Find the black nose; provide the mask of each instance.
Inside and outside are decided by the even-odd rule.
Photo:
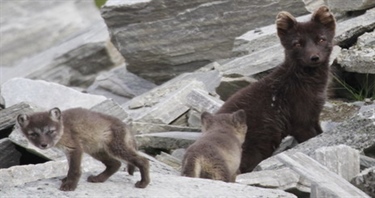
[[[45,148],[49,145],[47,144],[41,144],[42,149],[43,148]]]
[[[318,55],[314,55],[310,57],[310,59],[312,62],[316,62],[319,61],[319,56]]]

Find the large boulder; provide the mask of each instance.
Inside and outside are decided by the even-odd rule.
[[[307,13],[302,1],[287,0],[283,1],[243,1],[239,0],[227,1],[199,0],[182,1],[150,0],[135,1],[125,0],[108,0],[101,11],[110,32],[112,41],[125,58],[128,64],[128,70],[159,83],[171,78],[183,72],[194,70],[216,59],[230,57],[234,38],[254,28],[273,23],[277,12],[283,10],[288,10],[297,16]]]
[[[27,2],[9,1],[5,1],[1,3],[1,36],[0,51],[1,61],[0,65],[2,74],[0,81],[1,84],[10,79],[16,77],[24,77],[36,79],[41,79],[58,83],[65,85],[86,87],[93,82],[97,73],[103,70],[107,70],[124,62],[123,58],[109,40],[109,35],[105,24],[98,10],[93,1],[81,1],[77,0],[69,1],[62,1],[54,0],[46,2],[42,1],[32,0]]]

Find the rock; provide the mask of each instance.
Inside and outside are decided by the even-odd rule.
[[[289,136],[288,136],[284,138],[277,149],[273,152],[273,155],[275,155],[291,148],[292,148],[299,144],[298,143],[294,138],[295,137]]]
[[[312,182],[311,196],[309,196],[313,198],[324,197],[369,197],[363,192],[352,185],[347,181],[336,174],[328,170],[328,169],[311,158],[302,153],[296,153],[292,155],[282,153],[278,155],[277,154],[277,158],[284,163],[303,177],[305,177]]]
[[[36,56],[27,61],[28,66],[37,64],[41,61],[45,64],[39,64],[32,73],[27,74],[27,77],[33,79],[40,79],[68,86],[87,87],[94,82],[96,75],[103,70],[107,70],[124,62],[124,60],[115,48],[112,43],[108,41],[108,34],[105,30],[105,26],[101,24],[99,27],[95,27],[87,31],[87,33],[83,33],[76,38],[69,40],[61,45],[48,50],[47,53],[40,56]],[[51,62],[46,62],[46,57],[52,53],[60,53],[58,57],[54,54],[53,55]],[[66,51],[67,46],[72,49],[70,51]],[[21,64],[21,65],[16,66],[24,68],[26,66]]]
[[[15,78],[10,80],[3,84],[1,90],[7,106],[8,107],[21,102],[25,102],[42,108],[47,109],[58,107],[63,110],[70,108],[77,107],[90,108],[102,102],[107,99],[105,97],[81,93],[73,89],[54,83],[50,83],[45,81],[39,80],[33,80],[22,78]]]
[[[337,145],[339,146],[326,147],[320,148],[315,151],[316,156],[315,158],[318,162],[326,167],[331,171],[337,174],[346,180],[349,181],[355,176],[359,174],[360,170],[360,162],[359,151],[351,148],[345,145]]]
[[[121,120],[125,120],[129,117],[127,113],[122,109],[120,105],[117,104],[117,103],[110,99],[108,99],[94,106],[89,110],[91,110],[109,115],[113,116]]]
[[[360,160],[361,170],[364,169],[368,168],[373,167],[375,166],[375,159],[364,155],[360,155]]]
[[[224,102],[219,99],[209,95],[209,93],[201,89],[193,89],[187,96],[187,102],[186,104],[192,109],[194,109],[201,113],[206,112],[214,113],[215,112],[222,106]]]
[[[171,155],[176,158],[182,161],[185,153],[186,153],[186,149],[182,148],[180,148],[175,150],[174,150]]]
[[[360,189],[371,197],[375,197],[375,166],[372,167],[367,169],[361,172],[361,173],[351,180],[351,183],[355,186]]]
[[[373,9],[368,10],[363,14],[357,17],[356,17],[346,20],[339,22],[336,26],[336,35],[333,42],[342,47],[350,47],[350,44],[353,43],[353,39],[354,39],[363,34],[366,32],[369,32],[375,29],[375,21],[373,20],[375,17],[375,8],[371,8]]]
[[[174,156],[168,154],[164,152],[161,152],[161,154],[156,156],[155,158],[160,161],[163,162],[168,165],[179,171],[181,170],[181,168],[182,160],[179,159],[174,157]]]
[[[16,64],[26,57],[28,57],[43,51],[61,42],[67,38],[77,33],[102,20],[97,9],[92,1],[81,1],[77,0],[69,1],[64,1],[54,0],[46,2],[35,0],[21,2],[11,1],[6,1],[2,2],[0,11],[2,16],[1,23],[2,29],[0,30],[2,37],[2,41],[0,45],[1,51],[1,66],[3,70],[8,67]],[[2,79],[1,83],[5,82],[8,79]],[[4,78],[8,75],[2,75]]]
[[[1,94],[1,89],[0,92],[0,110],[5,109],[5,101],[2,95]]]
[[[359,36],[356,44],[348,49],[343,49],[337,59],[337,61],[345,71],[351,72],[375,74],[375,68],[373,63],[375,62],[375,31],[371,31],[373,32],[363,34],[363,35]]]
[[[1,190],[1,194],[5,197],[21,197],[29,194],[38,197],[48,196],[65,197],[123,197],[125,193],[126,196],[137,197],[200,197],[209,195],[214,197],[218,196],[223,197],[260,197],[277,198],[281,197],[290,198],[296,198],[296,196],[280,190],[266,189],[259,188],[238,184],[234,184],[205,179],[191,178],[172,175],[166,175],[155,172],[151,172],[151,183],[144,189],[138,189],[133,186],[138,181],[140,177],[139,173],[135,173],[134,176],[130,176],[125,172],[119,171],[103,183],[90,183],[85,180],[92,173],[83,173],[81,178],[75,191],[67,192],[59,191],[58,189],[61,183],[60,178],[53,178],[53,176],[43,179],[16,186],[12,186]]]
[[[0,151],[1,149],[0,158],[0,169],[8,168],[12,166],[19,165],[20,163],[20,161],[21,153],[16,150],[15,147],[15,145],[7,138],[3,138],[5,139],[0,139]]]
[[[141,1],[141,2],[109,0],[101,10],[103,17],[108,25],[112,40],[115,45],[127,61],[129,71],[155,82],[161,82],[183,72],[192,71],[206,64],[210,61],[222,58],[228,58],[231,54],[233,39],[251,29],[274,22],[276,12],[283,10],[293,11],[293,14],[298,16],[306,13],[302,1],[276,1],[268,2],[232,1],[218,1],[200,0],[184,2],[176,1]],[[261,14],[263,20],[258,20]]]
[[[210,71],[208,72],[203,72],[187,73],[173,79],[160,86],[153,89],[148,92],[134,98],[130,101],[122,105],[122,106],[129,114],[134,121],[141,122],[148,122],[158,124],[169,124],[174,121],[190,109],[186,106],[186,96],[194,89],[202,89],[212,93],[220,82],[220,75],[218,71]]]
[[[103,20],[100,16],[98,9],[94,6],[93,2],[81,2],[77,0],[65,3],[42,4],[38,2],[19,4],[14,5],[9,3],[2,7],[10,6],[11,13],[16,23],[10,23],[6,33],[2,35],[11,43],[5,42],[3,49],[10,49],[0,53],[6,57],[10,56],[10,59],[23,60],[6,67],[2,66],[2,77],[0,83],[3,83],[8,80],[15,77],[25,77],[35,79],[41,79],[66,85],[86,87],[94,81],[95,76],[98,72],[109,68],[124,62],[122,57],[112,43],[109,42],[109,35]],[[22,17],[15,17],[14,12],[22,12]],[[17,27],[11,24],[24,24]],[[26,10],[18,6],[24,6],[29,9]],[[33,12],[31,18],[28,12]],[[40,43],[37,45],[33,44],[36,42]],[[21,48],[18,45],[26,46]],[[47,37],[40,35],[50,35]],[[10,51],[13,53],[4,53]]]
[[[232,95],[236,92],[240,90],[241,88],[245,87],[250,84],[256,82],[257,80],[253,78],[244,76],[236,77],[231,76],[229,77],[224,77],[226,76],[222,77],[220,85],[217,87],[216,91],[218,95],[219,95],[221,100],[225,101]]]
[[[116,67],[111,70],[107,72],[103,73],[96,77],[95,82],[91,86],[87,88],[87,92],[92,94],[103,95],[116,101],[117,103],[122,104],[128,101],[136,96],[140,95],[156,87],[156,85],[131,73],[127,71],[125,65],[121,65],[123,66]]]
[[[324,0],[326,6],[327,5],[333,11],[338,12],[351,11],[364,10],[370,8],[375,7],[375,1],[373,0],[343,0],[345,1],[339,0]]]
[[[36,107],[32,107],[28,104],[24,103],[19,103],[14,105],[13,105],[5,109],[0,111],[0,131],[4,129],[9,128],[14,126],[16,122],[16,118],[19,114],[24,113],[30,113],[34,111]]]
[[[188,115],[188,119],[187,123],[189,127],[194,127],[199,129],[200,132],[201,126],[201,112],[198,112],[198,111],[194,109],[190,109],[187,115]]]
[[[148,133],[165,132],[171,131],[190,132],[200,132],[200,128],[189,127],[174,125],[160,124],[156,124],[144,122],[131,122],[132,128],[136,135],[137,134],[144,134]]]
[[[305,181],[301,179],[300,175],[288,168],[282,168],[277,170],[269,170],[252,172],[238,175],[236,178],[236,182],[238,183],[261,187],[265,188],[280,189],[286,191],[300,191],[300,193],[309,193],[311,184]]]
[[[326,4],[325,3],[324,0],[303,0],[304,4],[305,2],[305,7],[309,12],[313,12],[321,6]]]
[[[180,148],[186,148],[194,142],[201,134],[202,133],[194,132],[163,132],[159,133],[155,133],[147,134],[136,135],[136,139],[138,143],[138,147],[141,149],[148,148],[146,147],[168,150],[172,150]]]

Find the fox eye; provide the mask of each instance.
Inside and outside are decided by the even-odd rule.
[[[320,37],[318,41],[318,43],[322,43],[323,42],[327,40],[323,37]]]
[[[296,41],[295,41],[293,42],[292,43],[293,47],[300,48],[298,47],[302,47],[301,46],[300,42]]]
[[[47,133],[47,135],[51,135],[51,134],[55,133],[55,130],[49,130]]]
[[[29,137],[35,138],[39,137],[39,134],[37,133],[32,133],[28,135],[31,136]]]

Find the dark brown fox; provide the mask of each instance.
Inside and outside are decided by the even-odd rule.
[[[139,168],[141,175],[141,180],[134,185],[139,188],[144,188],[150,183],[149,172],[149,163],[147,159],[139,155],[136,150],[136,143],[132,133],[128,130],[126,125],[120,120],[114,117],[104,114],[80,108],[69,109],[62,112],[57,108],[54,108],[46,112],[40,112],[29,115],[25,114],[20,114],[17,118],[17,122],[22,132],[32,144],[41,149],[47,149],[55,146],[62,149],[66,154],[69,164],[68,176],[62,180],[60,190],[67,191],[71,191],[76,189],[81,173],[81,160],[83,152],[87,153],[104,164],[106,168],[103,172],[96,176],[91,176],[86,179],[90,182],[104,182],[121,167],[121,161],[128,161],[128,171],[132,176],[135,166]]]
[[[311,20],[307,22],[297,22],[295,18],[289,13],[284,11],[279,13],[276,20],[277,33],[284,48],[285,57],[284,62],[280,65],[271,73],[257,82],[242,89],[237,92],[227,100],[217,113],[228,113],[237,111],[239,109],[244,109],[246,113],[248,130],[243,148],[240,170],[242,173],[252,171],[258,163],[271,156],[273,152],[279,145],[282,139],[288,135],[292,135],[299,142],[303,142],[323,132],[319,123],[319,116],[324,104],[326,96],[326,91],[330,73],[329,64],[329,59],[333,46],[333,40],[335,32],[335,21],[334,17],[326,6],[322,6],[312,14]]]

